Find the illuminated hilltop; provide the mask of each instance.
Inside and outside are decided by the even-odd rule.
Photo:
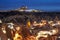
[[[0,12],[8,12],[13,11],[24,12],[44,12],[37,9],[28,9],[28,7],[27,6],[23,6],[23,7],[13,10],[14,9],[10,10],[0,10]]]
[[[22,12],[42,12],[42,11],[34,9],[28,9],[28,7],[26,7],[28,6],[22,7],[20,8],[15,10]]]

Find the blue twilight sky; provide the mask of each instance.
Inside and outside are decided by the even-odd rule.
[[[0,0],[0,10],[10,10],[20,8],[22,6],[26,6],[30,9],[37,9],[45,11],[60,11],[60,0]]]

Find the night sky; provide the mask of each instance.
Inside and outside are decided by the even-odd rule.
[[[11,10],[19,8],[22,6],[26,6],[30,9],[37,9],[45,11],[60,11],[60,0],[0,0],[0,10]]]

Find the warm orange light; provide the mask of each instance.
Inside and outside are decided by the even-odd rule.
[[[2,28],[2,31],[5,35],[6,33],[6,32],[5,28]]]
[[[52,21],[48,21],[49,24],[52,24],[54,22]]]
[[[42,26],[45,25],[43,23],[39,23],[41,27]]]
[[[51,34],[54,35],[58,33],[58,29],[53,29],[52,31],[51,29]]]
[[[38,33],[36,37],[36,40],[37,40],[41,37],[46,37],[44,38],[48,37],[49,32],[47,31],[42,31],[38,32]]]
[[[28,28],[29,27],[30,27],[31,24],[29,20],[27,23]]]
[[[15,40],[22,40],[22,36],[17,33],[16,33],[14,38],[12,39]]]
[[[16,27],[16,30],[19,31],[20,29],[20,27]]]
[[[35,20],[34,23],[37,23]]]
[[[57,21],[57,24],[60,25],[60,21]]]
[[[45,38],[49,36],[47,35],[52,35],[50,36],[57,34],[58,33],[58,29],[52,29],[54,30],[46,31],[42,31],[38,32],[37,37],[36,35],[36,40],[37,40],[41,37],[45,37]]]

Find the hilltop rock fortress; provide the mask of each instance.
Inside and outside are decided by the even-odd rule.
[[[42,11],[34,9],[28,9],[28,7],[27,6],[23,6],[23,7],[16,9],[16,11],[25,12],[42,12]]]

